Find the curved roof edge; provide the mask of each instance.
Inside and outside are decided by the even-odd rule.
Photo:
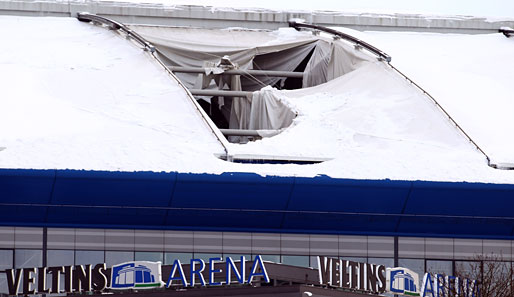
[[[59,170],[0,169],[0,225],[64,227],[209,230],[260,232],[422,236],[514,239],[514,216],[511,211],[514,206],[514,185],[455,182],[443,182],[337,179],[321,176],[312,178],[264,176],[248,173],[200,174],[169,172],[123,172]]]

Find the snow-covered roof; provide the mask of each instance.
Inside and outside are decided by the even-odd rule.
[[[514,90],[513,86],[514,70],[514,38],[506,38],[501,34],[487,34],[473,35],[420,33],[366,32],[367,40],[382,48],[394,56],[394,65],[416,82],[422,85],[424,89],[431,93],[455,120],[488,155],[493,163],[507,163],[514,164],[514,139],[513,135],[514,121],[512,114],[514,107]]]
[[[118,35],[103,28],[68,18],[0,17],[0,32],[6,41],[0,51],[0,78],[3,94],[0,100],[0,124],[3,128],[0,136],[0,168],[45,168],[123,171],[172,171],[202,173],[251,172],[263,175],[300,176],[326,175],[338,178],[452,181],[514,183],[514,171],[497,170],[488,166],[484,156],[453,125],[431,100],[382,61],[366,62],[358,69],[319,86],[297,90],[281,91],[265,89],[298,114],[292,125],[278,135],[246,144],[220,142],[189,96],[173,75],[168,74],[149,53]],[[507,39],[502,34],[476,35],[353,32],[363,39],[370,41],[393,56],[393,64],[432,94],[486,153],[497,163],[514,163],[509,153],[514,144],[508,132],[514,125],[508,113],[512,108],[512,89],[508,83],[514,72],[514,39]],[[216,156],[225,154],[225,146],[229,155],[285,156],[330,159],[318,164],[242,164],[223,161]],[[277,41],[299,34],[292,29],[266,33]]]
[[[214,153],[224,153],[223,148],[195,109],[183,88],[163,70],[161,66],[136,45],[104,28],[79,22],[74,18],[38,18],[2,16],[0,20],[0,34],[5,38],[1,48],[0,61],[1,103],[0,112],[0,147],[4,148],[0,153],[1,168],[56,168],[139,171],[144,170],[187,170],[201,167],[204,160],[199,160],[195,155],[210,156]]]

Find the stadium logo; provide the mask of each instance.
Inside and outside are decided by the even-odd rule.
[[[164,282],[162,281],[161,270],[161,262],[135,261],[132,262],[128,262],[112,266],[111,283],[111,289],[132,289],[159,288],[164,286]]]
[[[411,296],[421,296],[418,290],[419,282],[419,275],[416,273],[406,268],[399,267],[397,268],[387,268],[387,274],[386,278],[387,284],[387,291],[394,293],[392,294]]]

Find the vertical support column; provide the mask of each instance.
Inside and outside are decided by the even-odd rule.
[[[394,267],[399,267],[399,240],[398,236],[394,236]],[[395,294],[394,296],[397,297],[399,296]]]
[[[394,239],[394,267],[398,267],[399,265],[399,240],[398,236],[395,236]]]
[[[42,265],[43,267],[47,267],[47,248],[48,236],[48,232],[47,227],[44,227],[43,230],[43,236],[42,255]],[[46,294],[42,294],[42,297],[46,297]]]
[[[43,237],[42,254],[42,261],[43,267],[47,267],[47,250],[48,232],[47,227],[44,227],[43,230]]]

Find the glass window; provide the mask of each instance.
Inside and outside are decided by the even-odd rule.
[[[64,292],[65,288],[65,275],[61,273],[60,275],[59,288],[61,292]],[[46,288],[50,288],[52,285],[52,277],[53,277],[51,273],[47,272],[46,287]],[[48,294],[45,296],[50,296],[54,297],[61,296],[65,296],[68,294],[66,293],[60,293],[58,294]],[[30,295],[32,296],[37,297],[41,297],[44,295]],[[22,283],[20,286],[20,290],[22,290]]]
[[[310,256],[310,267],[314,268],[315,269],[319,268],[318,267],[318,256]],[[336,258],[335,256],[334,258]]]
[[[0,273],[0,293],[4,294],[8,294],[8,292],[7,277],[5,273]]]
[[[72,250],[48,250],[47,253],[47,266],[61,266],[74,265],[74,251]],[[87,263],[90,264],[94,264],[92,263]]]
[[[422,277],[424,275],[425,271],[425,264],[423,259],[399,259],[399,267],[402,267],[407,268],[417,273]]]
[[[461,276],[472,279],[480,279],[481,263],[477,261],[456,261],[455,264],[455,271],[457,276]]]
[[[24,268],[41,267],[42,265],[42,251],[40,250],[32,250],[16,249],[15,252],[15,267],[18,268]]]
[[[310,267],[315,268],[313,269],[318,269],[318,256],[310,256]],[[335,256],[327,256],[328,258],[341,259],[343,259]],[[361,262],[360,260],[359,262]]]
[[[201,253],[200,253],[195,253],[194,256],[195,259],[201,259],[205,261],[203,262],[209,262],[209,259],[212,258],[222,258],[222,255],[220,254]]]
[[[78,250],[76,251],[75,252],[75,264],[78,265],[85,265],[90,264],[94,266],[95,265],[100,263],[104,263],[104,252],[102,251],[84,251]]]
[[[309,256],[298,256],[282,255],[282,263],[285,264],[289,265],[305,267],[309,267]]]
[[[194,258],[192,253],[165,253],[165,264],[167,265],[171,265],[177,258],[181,263],[182,264],[186,264],[190,263],[190,259]]]
[[[491,275],[493,279],[499,279],[504,280],[509,278],[509,274],[511,273],[511,263],[509,262],[487,261],[483,261],[483,266],[484,276],[489,275]]]
[[[340,257],[340,259],[350,261],[362,263],[367,263],[367,258],[359,257],[350,257],[342,256],[344,257]]]
[[[106,266],[109,267],[126,262],[133,261],[134,259],[134,254],[133,252],[121,251],[107,251],[105,252],[105,256]]]
[[[263,261],[267,261],[275,263],[281,263],[279,255],[261,255],[261,259],[262,257]],[[255,255],[253,255],[252,258],[253,261],[255,259]]]
[[[13,266],[13,250],[0,250],[0,270],[11,269]]]
[[[512,283],[513,280],[511,262],[489,261],[483,261],[483,278],[478,272],[475,268],[474,272],[467,276],[468,278],[473,279],[482,279],[482,289],[488,290],[494,296],[513,296],[510,290],[513,288]]]
[[[392,258],[368,258],[368,263],[373,264],[379,265],[383,265],[386,267],[394,267],[394,259]]]
[[[138,261],[150,261],[155,262],[160,261],[162,264],[163,260],[163,253],[161,252],[135,252],[135,260]]]
[[[246,261],[252,260],[252,256],[247,254],[223,254],[223,256],[222,258],[224,262],[228,256],[229,257],[232,258],[233,261],[240,261],[242,256],[244,256]]]
[[[436,274],[453,275],[453,266],[452,261],[436,260],[427,260],[426,263],[426,272],[433,273],[431,274]]]

